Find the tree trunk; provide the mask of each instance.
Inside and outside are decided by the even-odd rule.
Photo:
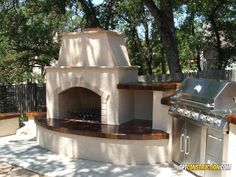
[[[104,27],[105,30],[109,30],[110,29],[108,28],[113,26],[113,22],[114,14],[113,8],[116,3],[116,0],[109,0],[111,1],[107,2],[107,7],[106,11],[107,11]]]
[[[169,69],[170,71],[170,75],[171,79],[175,79],[175,73],[182,73],[181,67],[180,65],[178,49],[177,44],[175,37],[175,31],[173,15],[171,0],[160,0],[160,9],[157,7],[153,0],[144,0],[145,5],[147,6],[154,18],[158,25],[158,28],[163,42],[163,46],[165,50],[168,62]]]
[[[91,1],[92,0],[85,1],[87,0],[79,0],[80,3],[85,14],[86,23],[85,28],[95,28],[100,27],[100,24],[99,20],[98,20],[96,15],[96,11]]]
[[[210,17],[209,19],[211,24],[213,28],[214,34],[215,32],[216,42],[216,47],[218,54],[218,67],[217,67],[220,71],[220,69],[224,69],[223,66],[223,61],[224,61],[221,45],[221,41],[219,31],[215,21],[214,17]]]
[[[161,68],[162,74],[166,74],[167,70],[166,72],[167,69],[166,68],[165,53],[164,49],[162,46],[161,48],[161,53],[160,51],[161,55]]]
[[[195,47],[197,53],[196,60],[196,64],[198,71],[202,71],[201,64],[200,66],[201,59],[200,52],[200,48],[198,42],[197,44],[196,42]],[[190,15],[190,16],[189,22],[191,26],[191,30],[192,36],[195,38],[196,37],[195,30],[194,22],[195,14],[193,11]]]
[[[151,44],[149,37],[149,29],[146,17],[143,17],[143,23],[145,30],[145,43],[147,48],[147,52],[145,57],[146,59],[147,71],[149,75],[152,75],[152,64],[153,56],[153,52]]]
[[[222,48],[222,44],[219,31],[216,21],[217,16],[216,18],[217,11],[219,11],[221,7],[222,7],[225,2],[224,0],[220,0],[216,1],[216,4],[212,11],[209,15],[207,15],[213,29],[214,35],[215,33],[216,41],[216,47],[218,54],[218,69],[225,69],[223,68],[224,66],[224,58]]]

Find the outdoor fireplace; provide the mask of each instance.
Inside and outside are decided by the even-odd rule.
[[[79,33],[64,33],[62,36],[62,40],[58,63],[57,66],[46,67],[46,75],[47,81],[46,85],[47,95],[47,118],[65,119],[66,118],[99,122],[105,124],[109,124],[118,125],[129,120],[133,119],[133,110],[132,106],[133,100],[133,94],[126,91],[121,91],[117,89],[117,83],[136,82],[137,80],[138,67],[130,65],[123,34],[99,29],[89,29]]]
[[[107,162],[120,165],[127,164],[151,164],[167,161],[167,149],[169,134],[163,131],[152,129],[152,121],[146,117],[141,120],[135,119],[135,108],[141,107],[142,103],[135,106],[136,101],[135,96],[136,94],[134,90],[118,89],[118,84],[135,83],[138,81],[138,67],[130,65],[123,34],[99,29],[91,29],[78,33],[63,33],[58,65],[46,67],[46,80],[47,118],[36,119],[37,129],[37,140],[41,146],[57,153],[76,158]]]

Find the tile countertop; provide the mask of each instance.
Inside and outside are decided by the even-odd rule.
[[[179,87],[181,83],[177,82],[133,82],[129,83],[121,83],[117,84],[117,88],[119,89],[134,90],[147,90],[160,91],[164,91],[171,90],[175,89]]]
[[[28,119],[33,119],[42,117],[46,117],[47,113],[45,112],[26,112],[26,117],[27,115]]]
[[[20,116],[20,113],[14,113],[16,112],[12,113],[0,113],[0,120],[8,119],[15,118]]]
[[[236,114],[230,114],[226,116],[228,118],[228,122],[234,124],[236,124]]]
[[[47,129],[63,133],[66,133],[87,136],[105,138],[113,139],[117,139],[140,140],[152,140],[169,139],[169,134],[165,132],[160,130],[152,129],[152,122],[147,120],[137,120],[135,119],[120,125],[111,125],[89,122],[70,119],[57,119],[37,118],[39,119],[35,119],[35,123],[39,126],[41,126]]]

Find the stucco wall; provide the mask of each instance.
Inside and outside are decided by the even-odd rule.
[[[98,161],[107,162],[119,165],[125,165],[129,164],[133,165],[140,164],[152,164],[166,162],[167,160],[167,147],[168,139],[162,140],[123,140],[104,138],[99,138],[84,136],[68,134],[61,133],[52,131],[38,126],[38,130],[37,137],[39,145],[52,151],[59,153],[59,154],[77,158],[92,160]]]
[[[154,91],[153,94],[153,129],[157,129],[162,130],[170,134],[168,145],[168,162],[170,163],[172,162],[171,158],[172,140],[172,119],[168,112],[169,108],[169,106],[161,104],[161,99],[163,96],[163,92],[161,91]]]
[[[131,114],[130,110],[126,108],[128,104],[123,104],[125,99],[127,103],[132,103],[133,96],[121,92],[119,96],[119,92],[117,88],[117,84],[121,82],[136,82],[138,69],[137,67],[46,67],[46,77],[47,81],[46,86],[47,112],[47,118],[64,118],[59,115],[59,102],[58,95],[67,89],[74,87],[83,87],[89,89],[93,91],[101,96],[102,108],[102,123],[113,124],[119,124],[125,121],[123,120],[129,118]],[[118,97],[122,96],[125,98],[120,98]]]
[[[137,119],[152,120],[153,114],[153,91],[137,90],[135,91],[134,92],[134,98],[135,102],[134,107],[134,118]]]
[[[61,47],[60,49],[58,65],[61,66],[130,66],[128,54],[125,44],[124,35],[119,33],[104,30],[100,29],[89,29],[91,30],[81,32],[79,33],[75,32],[71,33],[64,33],[62,37]]]
[[[16,131],[19,127],[19,121],[18,117],[14,118],[0,120],[0,137],[2,136],[6,136],[16,134]]]

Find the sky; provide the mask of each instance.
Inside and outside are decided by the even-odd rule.
[[[100,4],[104,1],[102,0],[93,0],[93,3],[96,5]]]

